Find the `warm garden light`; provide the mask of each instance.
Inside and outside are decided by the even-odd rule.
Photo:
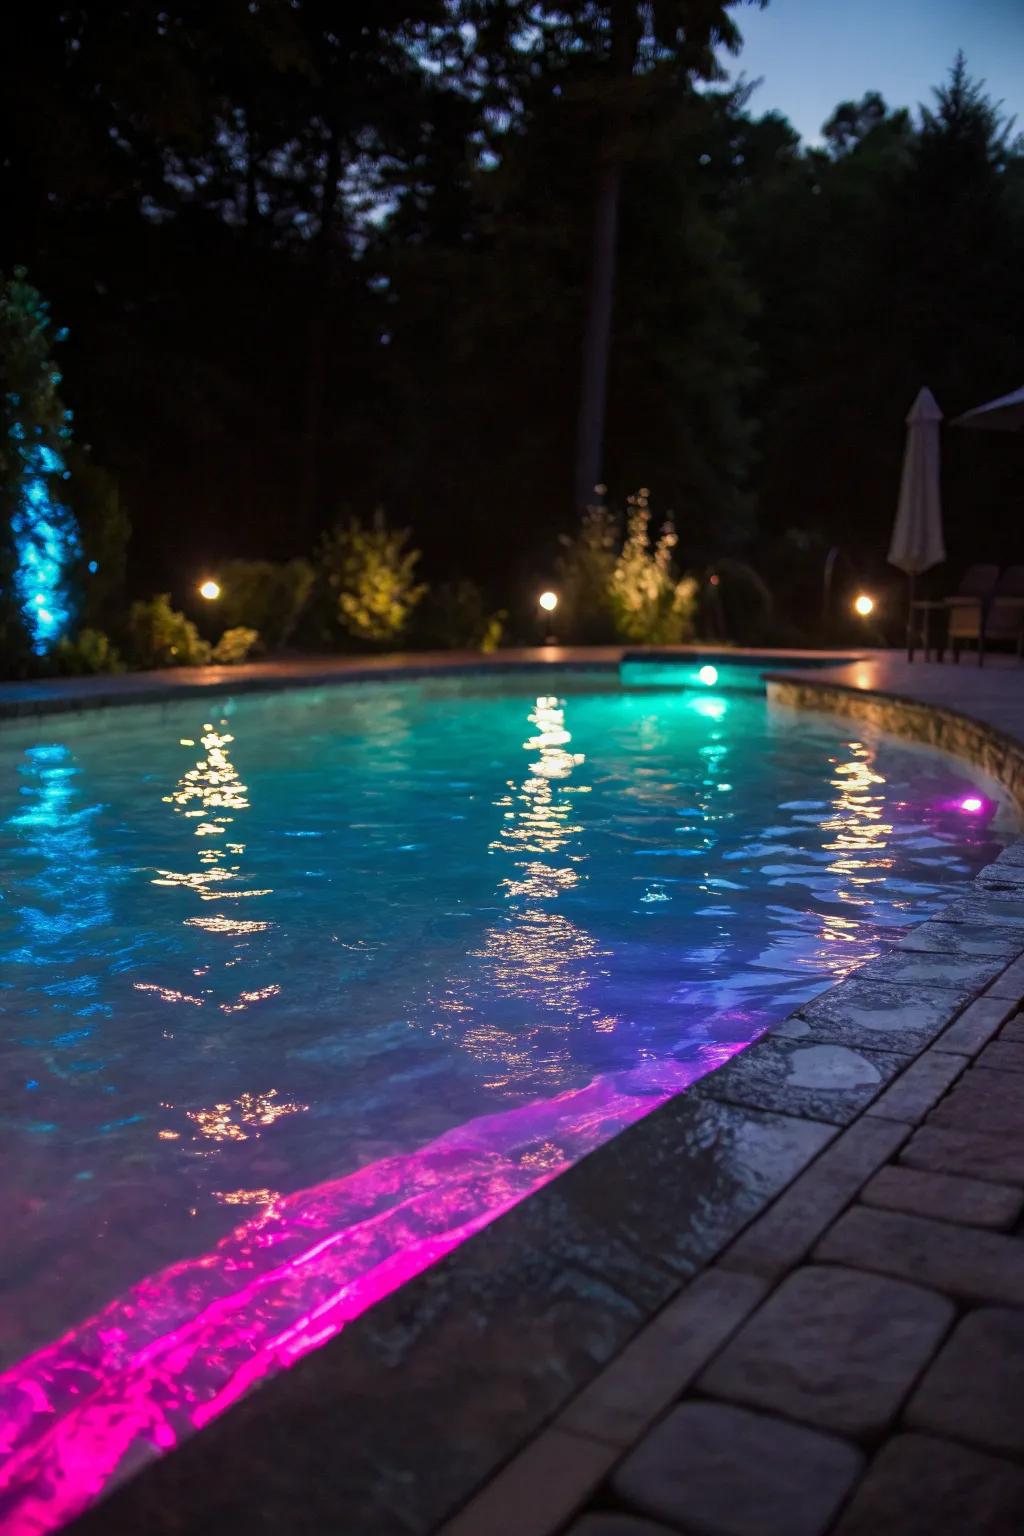
[[[554,591],[548,590],[541,593],[538,600],[540,608],[547,612],[552,612],[556,609],[559,600],[557,595]]]
[[[707,686],[714,686],[718,680],[718,670],[713,666],[709,664],[701,667],[698,672],[698,678],[701,683]]]
[[[857,614],[863,617],[867,617],[874,611],[875,605],[875,601],[871,596],[862,593],[856,598],[853,606]]]
[[[206,600],[213,601],[219,598],[221,594],[221,589],[219,584],[215,580],[210,579],[203,581],[199,588],[199,594]]]

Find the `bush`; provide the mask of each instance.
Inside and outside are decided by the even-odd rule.
[[[718,560],[709,573],[709,617],[714,628],[723,632],[722,637],[738,645],[756,645],[770,643],[776,639],[774,603],[771,591],[759,573],[747,563],[730,558]]]
[[[132,664],[145,669],[163,667],[202,665],[210,660],[210,644],[202,639],[195,625],[183,614],[172,609],[168,594],[163,594],[146,601],[136,601],[130,609],[127,630],[129,652]]]
[[[245,661],[254,647],[258,644],[260,637],[257,630],[243,626],[238,626],[226,629],[211,652],[211,660],[215,663],[223,665],[239,664]]]
[[[88,627],[81,630],[73,641],[64,636],[55,648],[53,655],[55,670],[62,675],[74,676],[124,672],[125,668],[119,652],[104,632]]]
[[[425,606],[419,630],[426,644],[447,649],[470,649],[489,654],[498,649],[501,643],[508,615],[506,610],[489,610],[481,588],[474,581],[462,580],[455,583],[446,583],[432,592]]]
[[[78,577],[82,592],[81,618],[85,627],[95,630],[114,621],[116,615],[123,610],[123,590],[131,523],[120,499],[116,480],[106,471],[92,462],[87,450],[73,446],[68,450],[68,466],[71,476],[67,487],[68,501],[79,525],[81,546]]]
[[[611,600],[612,580],[616,566],[618,539],[617,521],[605,506],[589,506],[582,515],[579,532],[572,536],[562,535],[563,552],[558,563],[562,620],[565,631],[577,644],[605,644],[614,639],[616,633]]]
[[[326,584],[334,597],[337,622],[355,639],[372,644],[394,643],[402,636],[415,609],[428,588],[414,582],[413,573],[421,552],[407,548],[410,531],[389,529],[380,510],[369,528],[356,519],[324,536],[319,549],[319,559]]]
[[[673,568],[673,551],[678,539],[673,524],[666,520],[655,542],[651,544],[650,515],[647,492],[643,489],[629,499],[624,542],[613,569],[610,587],[610,607],[616,635],[626,642],[648,644],[677,644],[693,636],[697,586],[692,578],[677,578]]]
[[[221,589],[218,611],[228,629],[244,628],[256,631],[266,647],[277,650],[288,643],[308,601],[315,577],[313,566],[306,559],[294,559],[284,563],[258,560],[249,561],[241,560],[229,561],[219,567],[217,574]]]

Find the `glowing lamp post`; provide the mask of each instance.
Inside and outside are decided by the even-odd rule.
[[[202,582],[198,588],[199,595],[208,601],[215,601],[221,596],[221,587],[214,579],[207,579]]]
[[[874,611],[876,605],[874,599],[866,593],[862,593],[856,597],[853,606],[855,611],[860,617],[865,618],[869,617]]]
[[[545,620],[543,616],[551,616],[557,608],[559,600],[557,593],[551,590],[545,590],[538,596],[538,605],[542,614],[542,622],[545,626],[546,631],[544,644],[555,644],[555,637],[550,631],[550,619]]]

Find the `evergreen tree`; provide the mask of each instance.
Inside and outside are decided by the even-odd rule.
[[[729,12],[737,0],[709,4],[706,0],[578,0],[549,13],[528,8],[545,56],[550,57],[553,42],[564,50],[567,96],[580,106],[591,148],[592,216],[589,277],[578,415],[575,501],[578,508],[586,506],[602,474],[607,383],[611,348],[616,268],[624,172],[662,120],[692,88],[693,81],[720,77],[717,48],[736,50],[741,37]]]
[[[71,567],[81,552],[77,526],[66,502],[66,456],[70,438],[70,417],[57,392],[62,377],[49,356],[52,344],[64,337],[53,329],[46,304],[18,267],[9,279],[0,274],[0,589],[0,641],[9,667],[23,665],[28,655],[44,657],[64,634],[72,617]]]

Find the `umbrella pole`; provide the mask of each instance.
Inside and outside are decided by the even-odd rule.
[[[907,662],[913,662],[914,646],[914,634],[913,630],[914,612],[915,578],[915,572],[910,572],[908,579],[908,600],[906,638],[907,648]]]

